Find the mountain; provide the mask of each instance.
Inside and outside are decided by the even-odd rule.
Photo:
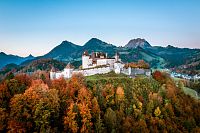
[[[26,65],[22,66],[22,68],[18,71],[23,72],[34,72],[38,70],[46,71],[50,71],[53,65],[57,70],[63,70],[66,65],[66,63],[56,60],[48,58],[46,59],[40,59],[34,60],[30,62]]]
[[[63,62],[52,59],[39,59],[37,58],[36,60],[32,60],[26,61],[26,66],[25,64],[21,65],[17,65],[12,63],[5,66],[0,70],[0,81],[1,81],[8,75],[12,72],[13,73],[25,73],[29,74],[35,72],[39,70],[48,72],[49,71],[52,69],[52,65],[57,71],[63,70],[66,66],[67,64]]]
[[[197,57],[200,57],[200,49],[194,49],[184,48],[180,48],[169,45],[166,47],[162,47],[158,46],[146,48],[145,50],[150,51],[165,59],[167,63],[166,67],[170,68],[175,67],[177,67],[181,65],[185,65],[189,63],[193,62],[193,60],[198,61],[200,61],[200,58]]]
[[[130,40],[126,46],[122,47],[116,47],[115,45],[107,43],[103,41],[96,38],[92,38],[87,42],[84,45],[80,46],[68,41],[64,41],[60,44],[54,48],[48,53],[43,56],[38,57],[34,57],[31,55],[25,58],[17,56],[11,55],[7,55],[4,53],[0,53],[0,61],[1,67],[5,66],[6,64],[13,63],[24,67],[28,65],[32,62],[42,59],[48,59],[50,58],[58,61],[62,61],[66,63],[71,62],[77,69],[81,64],[81,58],[82,54],[86,49],[90,54],[92,51],[105,52],[107,53],[109,57],[113,57],[118,51],[123,62],[133,62],[140,60],[144,60],[149,63],[152,68],[174,68],[172,69],[178,68],[182,69],[183,68],[188,68],[189,71],[198,69],[199,73],[200,63],[200,53],[200,49],[179,48],[169,45],[166,47],[155,46],[151,46],[145,39],[141,39],[139,38]]]
[[[42,58],[51,58],[64,61],[68,61],[73,59],[77,57],[76,53],[77,55],[77,53],[81,47],[81,46],[74,44],[68,41],[63,41],[62,43],[54,48],[48,53],[41,57]]]
[[[107,53],[109,57],[113,57],[117,51],[120,52],[120,56],[124,62],[130,62],[135,61],[142,60],[142,59],[146,61],[153,67],[159,67],[163,68],[165,64],[165,60],[161,57],[149,51],[147,51],[143,48],[138,45],[136,48],[132,49],[125,47],[116,47],[115,45],[111,44],[109,44],[103,41],[96,38],[92,38],[82,46],[79,46],[67,41],[64,41],[59,45],[53,49],[47,54],[40,58],[52,58],[57,60],[66,62],[70,62],[75,65],[76,69],[77,68],[81,65],[81,57],[83,52],[87,50],[90,54],[93,51],[103,52]],[[148,46],[145,42],[145,45],[143,46]],[[151,46],[150,43],[149,46]]]
[[[93,38],[91,39],[87,42],[85,44],[82,49],[83,51],[86,50],[91,51],[92,53],[92,49],[94,51],[103,51],[101,52],[105,51],[104,52],[112,50],[117,47],[111,44],[109,44],[100,40],[96,38]]]
[[[10,55],[12,54],[8,55],[6,53],[2,52],[0,52],[0,69],[6,65],[12,63],[19,65],[21,63],[27,60],[33,59],[36,57],[34,57],[31,55],[30,55],[26,57],[22,57],[15,55]]]
[[[149,63],[152,68],[164,68],[166,64],[166,63],[165,59],[156,54],[146,50],[140,47],[137,47],[133,49],[120,49],[118,50],[120,54],[120,59],[121,57],[122,61],[126,63],[127,62],[137,62],[139,60],[143,60]]]
[[[31,60],[35,58],[34,56],[30,54],[30,55],[26,57],[25,56],[26,60]]]
[[[152,46],[144,39],[138,38],[137,39],[133,39],[128,42],[129,43],[124,46],[127,48],[138,48],[136,47],[147,48]]]
[[[90,53],[93,51],[100,51],[110,53],[112,53],[113,56],[115,52],[114,48],[116,48],[116,46],[107,43],[100,40],[96,38],[92,38],[82,46],[77,45],[72,43],[68,41],[64,41],[59,45],[54,48],[48,53],[43,56],[39,57],[40,58],[51,58],[62,61],[66,62],[73,61],[80,61],[82,53],[86,50]]]

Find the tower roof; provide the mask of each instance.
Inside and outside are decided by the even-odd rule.
[[[116,56],[119,56],[119,52],[116,52]]]
[[[82,53],[84,54],[82,55],[89,56],[89,54],[87,50]]]
[[[70,64],[72,63],[69,62],[66,67],[68,69],[74,69],[74,66]]]
[[[52,65],[51,72],[55,72],[55,69]]]

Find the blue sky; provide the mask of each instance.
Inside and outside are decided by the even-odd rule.
[[[25,56],[32,54],[35,56],[43,55],[59,44],[64,40],[70,41],[76,44],[82,45],[90,39],[90,38],[95,37],[118,46],[124,46],[131,39],[140,37],[141,38],[145,38],[151,44],[165,46],[169,44],[179,47],[200,48],[200,0],[0,0],[0,50],[9,54],[16,54],[21,56]]]

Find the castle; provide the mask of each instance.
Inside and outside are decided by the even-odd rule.
[[[81,68],[77,70],[69,63],[67,65],[64,69],[63,71],[57,71],[57,73],[53,67],[51,71],[50,72],[50,79],[57,79],[62,77],[68,79],[66,78],[71,78],[73,74],[77,74],[80,73],[84,75],[84,76],[88,76],[98,74],[104,74],[113,71],[118,74],[121,73],[123,73],[130,76],[132,75],[143,74],[148,76],[150,75],[150,71],[149,70],[141,69],[126,68],[124,67],[125,65],[121,60],[118,53],[115,54],[114,58],[109,58],[107,54],[108,53],[98,52],[92,52],[91,56],[86,50],[82,55],[82,64]]]

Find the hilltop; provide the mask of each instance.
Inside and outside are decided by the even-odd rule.
[[[138,48],[136,47],[147,48],[152,46],[144,39],[138,38],[137,39],[133,39],[128,42],[129,43],[125,45],[125,47],[130,48]]]

